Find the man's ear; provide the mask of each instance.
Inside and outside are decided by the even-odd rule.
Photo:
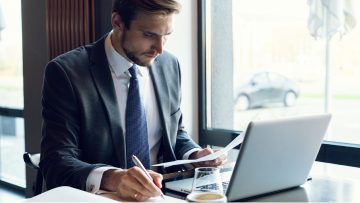
[[[112,14],[111,21],[113,30],[121,32],[123,32],[125,28],[125,26],[122,20],[120,15],[118,13],[114,12]]]

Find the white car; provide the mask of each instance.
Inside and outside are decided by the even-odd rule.
[[[295,103],[299,95],[299,89],[297,84],[293,81],[280,74],[272,72],[261,72],[253,75],[250,80],[246,83],[242,85],[236,90],[235,97],[235,104],[239,110],[245,110],[256,107],[261,107],[266,104],[273,103],[282,103],[286,106],[293,106]]]

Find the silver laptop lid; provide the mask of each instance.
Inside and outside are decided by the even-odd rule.
[[[267,121],[255,121],[250,123],[246,131],[245,137],[240,149],[236,164],[226,194],[229,201],[237,200],[297,186],[303,184],[306,180],[313,163],[315,160],[326,132],[331,116],[329,113],[320,115],[282,119]]]

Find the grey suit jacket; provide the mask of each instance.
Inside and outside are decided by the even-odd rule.
[[[40,167],[48,189],[59,186],[66,185],[85,190],[87,177],[94,168],[107,165],[123,168],[126,168],[125,136],[120,125],[120,117],[114,87],[108,62],[106,56],[104,46],[105,36],[95,43],[87,46],[78,48],[62,55],[49,62],[46,68],[43,87],[42,110],[43,119]],[[169,53],[165,52],[154,61],[150,68],[150,72],[154,85],[157,102],[160,112],[162,131],[162,140],[159,153],[162,161],[172,161],[181,158],[187,151],[199,146],[191,140],[185,131],[182,122],[182,113],[180,109],[181,96],[180,87],[180,70],[178,60]]]

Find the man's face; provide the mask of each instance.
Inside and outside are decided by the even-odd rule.
[[[143,66],[147,66],[153,63],[154,59],[163,52],[164,45],[166,41],[167,37],[172,31],[172,19],[173,15],[154,15],[138,14],[133,21],[132,20],[128,29],[122,23],[122,28],[120,25],[119,33],[114,35],[119,37],[118,38],[113,45],[118,52],[122,55],[126,57],[131,61],[139,65]],[[115,44],[117,40],[119,43]]]

